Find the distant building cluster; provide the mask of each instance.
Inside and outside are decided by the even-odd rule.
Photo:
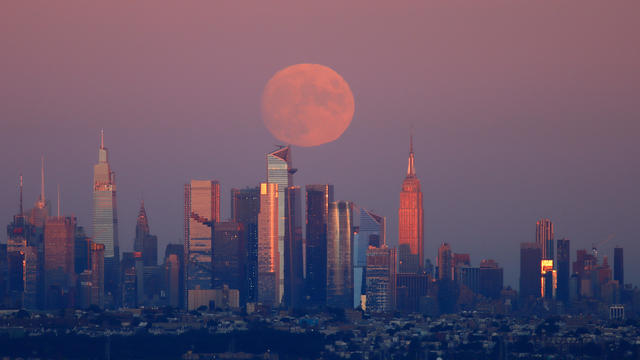
[[[227,219],[221,216],[221,184],[213,179],[190,180],[184,187],[184,243],[167,245],[163,259],[158,260],[158,237],[152,234],[143,200],[138,213],[132,252],[120,252],[115,179],[102,133],[97,162],[94,166],[92,231],[90,237],[74,217],[52,213],[51,203],[44,195],[44,161],[41,193],[32,210],[23,210],[21,179],[19,210],[7,228],[8,242],[0,245],[0,304],[3,308],[52,309],[97,307],[110,309],[167,306],[188,310],[209,309],[244,309],[247,313],[270,309],[330,308],[357,309],[370,314],[400,312],[432,315],[478,309],[507,314],[516,310],[536,312],[540,307],[562,313],[574,311],[597,311],[618,318],[637,311],[638,290],[624,284],[623,248],[615,248],[612,270],[606,256],[601,260],[596,245],[590,252],[578,249],[576,260],[571,264],[570,240],[555,238],[554,225],[549,218],[536,222],[535,242],[520,244],[520,292],[503,286],[503,270],[495,260],[483,259],[478,266],[472,266],[470,254],[455,252],[450,244],[444,243],[439,247],[435,267],[424,255],[424,215],[421,185],[416,173],[412,138],[407,169],[399,194],[397,248],[387,243],[386,218],[353,202],[334,199],[333,184],[295,186],[291,147],[284,146],[266,154],[266,179],[252,187],[231,189],[231,213]]]

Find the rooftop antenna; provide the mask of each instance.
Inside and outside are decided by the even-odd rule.
[[[101,133],[100,133],[101,138],[101,142],[100,149],[104,149],[104,131],[105,130],[101,129]]]
[[[41,200],[44,205],[45,202],[45,188],[44,169],[44,156],[42,156],[41,159]]]
[[[57,216],[60,217],[60,187],[58,183],[57,190]]]
[[[21,216],[24,215],[23,208],[23,176],[21,172],[20,175],[19,194],[19,198],[20,214]]]

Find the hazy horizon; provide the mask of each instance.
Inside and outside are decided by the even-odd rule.
[[[279,142],[268,133],[260,118],[260,97],[267,80],[277,71],[292,64],[310,62],[329,66],[345,78],[355,96],[355,116],[350,126],[338,140],[313,148],[293,147],[294,184],[334,183],[336,199],[351,200],[388,218],[387,242],[397,244],[398,195],[406,171],[410,130],[413,125],[417,175],[423,184],[425,219],[425,256],[434,263],[439,244],[449,242],[454,252],[471,254],[472,265],[491,257],[505,268],[505,285],[518,286],[520,242],[534,242],[536,219],[547,216],[555,223],[556,238],[569,237],[573,262],[576,251],[615,235],[602,251],[606,256],[616,244],[625,248],[626,281],[639,284],[640,264],[634,262],[640,230],[639,152],[640,49],[637,45],[639,2],[570,1],[559,3],[488,1],[471,5],[461,2],[409,2],[378,5],[362,1],[303,4],[295,3],[191,2],[187,3],[129,2],[90,3],[72,2],[5,2],[0,5],[0,71],[3,80],[0,86],[0,156],[3,166],[0,184],[0,223],[6,226],[18,209],[18,176],[24,173],[24,208],[30,208],[39,195],[41,155],[45,155],[46,192],[55,214],[57,184],[61,188],[64,214],[76,214],[80,224],[91,231],[93,164],[97,162],[100,128],[104,128],[112,168],[116,173],[120,251],[131,251],[140,199],[144,197],[152,234],[158,235],[160,260],[167,243],[183,241],[183,185],[192,178],[220,180],[224,219],[229,215],[230,188],[253,186],[266,179],[265,155]]]

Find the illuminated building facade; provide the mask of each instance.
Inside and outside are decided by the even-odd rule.
[[[544,218],[538,220],[536,224],[536,242],[541,250],[541,254],[543,259],[553,259],[554,257],[553,251],[554,247],[554,226],[550,219]]]
[[[540,297],[547,299],[556,299],[557,281],[557,273],[554,267],[554,260],[550,259],[542,259],[540,262],[540,270],[541,292]]]
[[[56,216],[47,218],[45,225],[44,248],[45,246],[44,273],[46,301],[48,308],[58,308],[64,305],[64,298],[68,297],[71,290],[75,285],[74,250],[76,219],[70,217]]]
[[[217,181],[203,180],[191,180],[189,184],[185,184],[184,195],[185,200],[184,211],[184,244],[186,263],[185,297],[189,299],[188,292],[194,290],[203,290],[212,289],[212,227],[214,223],[220,220],[220,185]]]
[[[423,196],[420,181],[417,177],[415,172],[414,159],[413,142],[411,137],[410,151],[408,163],[407,173],[402,185],[402,190],[400,194],[400,203],[398,215],[399,221],[399,231],[398,235],[399,249],[399,273],[406,273],[418,272],[424,265],[424,229]]]
[[[99,244],[103,244],[105,248],[104,256],[105,268],[105,291],[116,306],[119,299],[119,253],[118,224],[116,200],[116,187],[115,174],[111,169],[109,161],[107,148],[104,147],[104,139],[103,132],[101,132],[101,140],[98,163],[94,165],[93,190],[93,241]]]
[[[279,272],[280,259],[278,243],[279,226],[278,213],[279,192],[277,183],[260,183],[260,212],[258,218],[258,301],[267,305],[276,306],[280,304],[281,297],[279,283],[280,270]]]
[[[327,230],[329,211],[329,203],[333,202],[334,189],[332,185],[307,185],[305,189],[306,197],[306,295],[309,305],[316,306],[324,306],[326,302],[327,260]]]
[[[266,155],[267,165],[267,183],[273,183],[278,184],[278,248],[279,256],[278,293],[281,297],[284,293],[284,256],[286,224],[285,201],[285,193],[288,188],[293,185],[293,174],[297,171],[292,166],[292,154],[290,146],[285,146]]]
[[[327,232],[327,305],[332,307],[353,308],[353,303],[352,244],[352,204],[347,201],[339,201],[329,203],[329,212]]]

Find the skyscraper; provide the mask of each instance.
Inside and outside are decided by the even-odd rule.
[[[523,298],[538,298],[541,294],[541,249],[537,243],[521,243],[520,252],[520,296]]]
[[[150,229],[149,222],[143,200],[142,199],[139,211],[136,224],[134,244],[134,251],[142,253],[144,266],[157,266],[157,237],[150,234]]]
[[[375,313],[384,312],[389,312],[395,310],[396,280],[396,249],[390,248],[383,244],[381,247],[369,247],[366,254],[366,311]]]
[[[115,174],[111,169],[109,161],[107,148],[104,147],[104,138],[102,130],[101,132],[101,140],[98,163],[94,165],[93,190],[93,241],[99,244],[103,244],[105,248],[104,252],[105,272],[105,293],[110,294],[110,298],[114,301],[114,306],[119,300],[119,251],[118,228],[116,197],[116,187]]]
[[[624,288],[624,267],[623,248],[619,247],[614,247],[614,280],[617,280],[620,288]]]
[[[278,198],[278,233],[279,269],[279,288],[278,293],[282,296],[284,292],[284,241],[286,225],[285,222],[286,218],[285,209],[285,194],[286,190],[289,186],[293,186],[293,174],[297,171],[292,166],[292,154],[290,146],[286,146],[278,149],[266,155],[267,165],[267,182],[278,184],[279,197]]]
[[[359,216],[359,224],[357,234],[354,234],[353,259],[354,304],[355,308],[359,305],[361,296],[366,294],[366,281],[367,251],[370,246],[377,248],[383,246],[386,242],[386,218],[375,214],[371,211],[363,208],[358,208],[358,213],[354,213],[354,222]]]
[[[244,242],[243,225],[235,222],[218,222],[214,224],[213,239],[213,287],[217,289],[222,289],[226,284],[227,288],[239,290],[242,300],[245,296],[244,282],[245,276],[245,258],[246,251],[244,247]]]
[[[167,295],[170,307],[183,307],[184,281],[184,248],[183,244],[168,244],[165,250],[165,258],[164,262],[165,266],[165,275]]]
[[[352,204],[347,201],[329,202],[329,214],[327,230],[327,305],[332,307],[353,308],[352,251]]]
[[[499,298],[503,287],[503,269],[499,267],[497,262],[491,259],[487,260],[486,259],[481,261],[479,273],[479,293],[486,297],[495,299]]]
[[[569,301],[569,297],[570,291],[569,287],[570,271],[570,241],[567,239],[557,239],[557,246],[556,260],[557,266],[557,298],[565,303]]]
[[[104,258],[105,247],[104,244],[92,243],[91,246],[91,290],[90,303],[104,308],[105,275]]]
[[[402,190],[400,194],[399,219],[399,231],[398,235],[399,249],[398,253],[399,259],[399,273],[405,273],[418,272],[424,265],[424,229],[423,196],[421,190],[420,180],[416,177],[414,162],[413,139],[411,136],[407,173],[402,185]]]
[[[190,184],[185,184],[184,229],[186,268],[185,295],[188,300],[190,291],[212,289],[212,227],[214,223],[220,220],[220,185],[217,181],[203,180],[191,180]],[[187,304],[190,309],[191,304]]]
[[[278,228],[279,224],[278,217],[278,210],[279,192],[277,183],[260,183],[260,212],[258,216],[258,301],[268,305],[276,306],[280,304],[281,297],[279,283],[279,278],[280,274],[279,267]]]
[[[324,306],[326,302],[327,256],[327,232],[329,203],[333,201],[333,185],[307,185],[305,190],[306,194],[306,298],[311,306]]]
[[[244,241],[247,254],[246,259],[246,302],[257,302],[258,266],[258,216],[260,209],[260,190],[258,186],[253,188],[237,189],[231,189],[231,208],[232,220],[243,225],[244,229]]]
[[[303,247],[301,201],[301,194],[300,187],[294,186],[289,186],[285,192],[285,216],[284,259],[284,291],[283,300],[285,305],[291,307],[298,307],[302,304],[304,290],[303,273]]]
[[[542,218],[536,222],[536,242],[541,249],[541,253],[542,259],[553,259],[553,253],[554,231],[554,226],[550,219],[546,218]]]
[[[57,216],[46,219],[44,240],[45,250],[45,259],[44,263],[45,275],[45,289],[48,308],[58,308],[65,305],[64,301],[75,285],[74,250],[76,219],[70,217]]]
[[[444,243],[439,247],[438,254],[437,262],[438,272],[438,280],[454,281],[454,274],[453,257],[450,245],[448,243]]]

